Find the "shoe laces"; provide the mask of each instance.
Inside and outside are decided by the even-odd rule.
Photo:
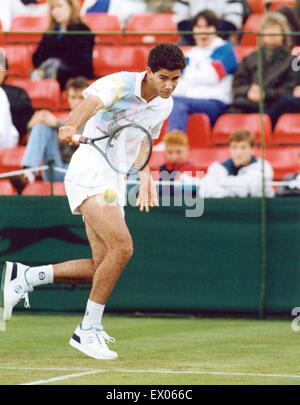
[[[101,330],[93,329],[94,332],[96,336],[99,343],[104,346],[107,347],[107,346],[106,342],[112,342],[112,343],[116,341],[116,339],[110,336],[103,330]]]

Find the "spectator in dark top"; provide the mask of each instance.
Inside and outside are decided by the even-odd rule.
[[[68,167],[71,157],[77,148],[76,146],[58,142],[57,134],[59,129],[64,123],[59,122],[55,115],[47,110],[42,110],[35,113],[29,123],[30,134],[27,146],[25,152],[22,164],[22,168],[36,167],[41,163],[44,165],[48,164],[49,159],[54,161],[54,166],[64,169]],[[83,99],[82,93],[89,85],[88,80],[83,77],[77,77],[68,81],[66,85],[68,100],[71,111],[73,111],[76,107]],[[36,177],[32,174],[16,176],[9,178],[19,194],[21,194],[24,188],[29,182],[33,182]],[[63,181],[65,173],[54,171],[53,177],[53,181]],[[48,170],[42,172],[42,177],[44,181],[50,181]]]
[[[63,90],[68,79],[81,75],[89,79],[93,78],[93,67],[92,60],[94,41],[94,35],[85,33],[91,30],[80,20],[77,0],[48,0],[50,16],[50,22],[48,28],[49,31],[57,31],[57,35],[45,33],[42,40],[33,56],[33,64],[36,69],[32,74],[32,79],[55,78],[59,81],[61,88]],[[63,34],[67,31],[82,31],[86,34]]]
[[[283,197],[300,197],[300,149],[299,147],[298,154],[298,165],[299,169],[296,173],[292,174],[289,174],[282,179],[285,182],[290,182],[290,184],[289,185],[285,185],[279,186],[278,187],[276,191],[276,196]]]
[[[279,34],[277,35],[267,35],[262,37],[263,42],[262,51],[263,89],[263,99],[266,114],[275,106],[276,102],[282,97],[286,95],[291,95],[293,90],[297,83],[297,73],[292,68],[292,63],[295,56],[291,55],[290,47],[287,37],[280,34],[290,32],[286,17],[279,13],[274,12],[266,14],[262,22],[261,31],[265,34]],[[235,72],[233,82],[234,101],[226,112],[245,113],[255,113],[259,111],[260,90],[259,85],[257,58],[257,51],[245,57],[241,62]]]
[[[189,148],[188,139],[185,133],[179,130],[174,130],[164,134],[163,140],[165,147],[165,153],[166,163],[159,167],[160,175],[160,181],[165,181],[169,182],[180,181],[184,187],[184,182],[187,185],[193,184],[193,177],[195,180],[197,168],[188,160]],[[159,191],[161,195],[169,192],[172,197],[174,194],[174,187],[160,185]]]
[[[27,125],[32,116],[34,112],[31,101],[26,91],[19,87],[5,84],[5,82],[9,68],[8,64],[7,59],[3,59],[4,61],[5,67],[2,73],[0,71],[0,86],[4,91],[8,100],[12,121],[14,126],[17,130],[20,137],[19,141],[22,141],[22,136],[27,135]]]

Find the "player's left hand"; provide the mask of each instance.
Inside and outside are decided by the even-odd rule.
[[[156,187],[154,182],[152,176],[146,175],[148,176],[140,176],[141,182],[137,199],[136,204],[137,207],[138,205],[141,212],[145,209],[146,212],[149,212],[150,207],[159,206]]]

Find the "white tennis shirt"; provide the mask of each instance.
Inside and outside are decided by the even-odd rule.
[[[156,97],[149,102],[142,98],[141,93],[141,85],[146,73],[122,72],[106,76],[96,81],[82,93],[86,99],[90,94],[99,97],[103,103],[105,107],[86,122],[82,136],[93,138],[101,136],[101,131],[107,131],[112,124],[124,124],[127,120],[131,120],[147,129],[150,133],[153,139],[158,138],[163,123],[168,117],[172,110],[173,106],[173,101],[172,97],[166,98]],[[88,195],[92,195],[103,192],[108,188],[114,189],[118,194],[118,204],[121,206],[125,205],[125,198],[126,184],[124,175],[119,174],[112,169],[101,155],[90,145],[83,145],[81,144],[72,157],[65,179],[67,193],[70,201],[71,194],[80,187],[88,189]],[[97,142],[100,147],[105,148],[107,139]],[[75,203],[70,203],[73,213]],[[77,187],[70,187],[75,184]]]

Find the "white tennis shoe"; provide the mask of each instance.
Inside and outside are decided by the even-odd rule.
[[[1,281],[0,298],[0,305],[3,309],[3,320],[7,321],[11,319],[13,309],[21,299],[26,299],[24,304],[25,308],[30,308],[28,294],[29,292],[33,291],[33,286],[27,282],[26,277],[26,272],[31,268],[27,266],[20,263],[12,262],[5,262],[5,263],[2,269]]]
[[[73,347],[79,350],[85,354],[93,358],[97,359],[101,359],[105,360],[114,359],[118,357],[117,353],[109,349],[106,342],[115,342],[115,339],[111,337],[101,328],[93,327],[90,329],[82,329],[81,324],[79,324],[71,338],[69,344]]]

